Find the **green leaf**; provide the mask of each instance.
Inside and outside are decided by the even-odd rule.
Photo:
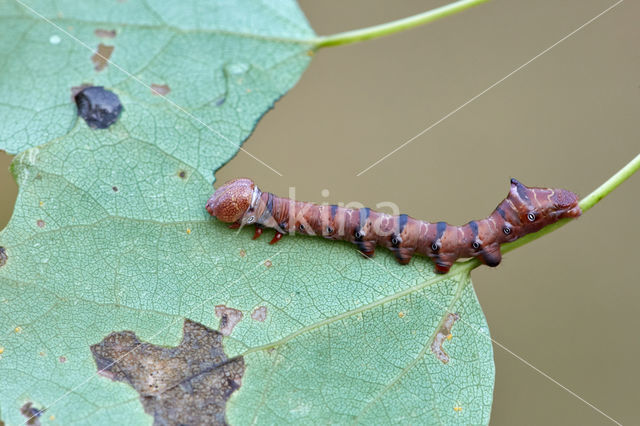
[[[112,65],[97,73],[90,60],[91,52],[14,3],[2,3],[0,49],[5,62],[0,71],[0,115],[7,126],[0,130],[0,147],[19,154],[11,167],[21,188],[11,222],[0,236],[5,255],[0,267],[0,416],[11,425],[27,420],[20,410],[28,401],[43,412],[41,423],[149,423],[154,419],[144,411],[136,389],[98,374],[91,348],[112,333],[131,329],[140,341],[167,346],[178,346],[185,318],[226,333],[224,348],[227,358],[243,357],[245,370],[240,386],[226,403],[226,418],[231,424],[291,422],[341,423],[352,422],[489,423],[495,369],[487,325],[469,279],[469,269],[458,265],[447,276],[435,276],[431,262],[418,258],[408,266],[399,266],[388,252],[380,252],[374,261],[361,258],[351,245],[303,237],[287,237],[275,246],[250,239],[252,230],[233,231],[208,216],[203,205],[211,193],[212,171],[230,159],[265,111],[295,83],[307,65],[313,33],[295,4],[283,1],[272,7],[261,1],[216,3],[184,2],[59,2],[30,2],[31,7],[91,46],[105,41],[94,36],[94,29],[115,30],[113,61],[144,82],[169,85],[169,99],[194,116],[190,117]],[[69,89],[84,83],[106,86],[120,97],[125,109],[117,123],[106,130],[93,130],[76,117]],[[241,321],[224,327],[220,315],[225,306],[243,312]],[[440,340],[449,360],[446,364],[432,351],[433,339]],[[450,341],[445,323],[454,312],[460,318],[452,325]],[[50,36],[58,34],[61,42],[51,45]]]

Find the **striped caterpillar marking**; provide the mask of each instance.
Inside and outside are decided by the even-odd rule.
[[[530,188],[512,178],[509,194],[487,218],[455,227],[444,222],[431,223],[418,220],[404,214],[393,216],[366,208],[358,209],[349,209],[333,205],[321,205],[282,198],[270,193],[260,191],[251,179],[241,178],[228,182],[217,190],[206,204],[207,212],[224,222],[232,223],[233,229],[250,223],[257,225],[254,239],[260,236],[264,227],[276,229],[276,234],[270,244],[277,242],[284,234],[297,232],[309,235],[320,235],[326,238],[344,240],[355,243],[362,254],[367,257],[373,256],[376,245],[385,246],[394,253],[399,263],[407,264],[415,253],[432,258],[437,273],[447,273],[456,259],[475,257],[488,266],[495,267],[501,262],[500,245],[537,231],[563,218],[575,218],[581,214],[577,195],[564,189]]]

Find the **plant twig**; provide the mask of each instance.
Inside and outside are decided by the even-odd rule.
[[[462,11],[489,0],[459,0],[459,1],[424,12],[416,15],[379,25],[340,33],[332,35],[319,37],[314,42],[316,48],[341,45],[380,37],[416,27]]]

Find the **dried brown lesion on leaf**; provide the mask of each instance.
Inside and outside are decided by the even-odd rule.
[[[265,306],[259,306],[253,310],[252,315],[251,313],[251,318],[256,321],[263,322],[265,321],[267,314],[267,307]]]
[[[96,71],[100,71],[104,70],[107,66],[110,58],[114,50],[115,46],[110,46],[100,43],[97,50],[91,57],[94,67]]]
[[[231,335],[234,328],[242,319],[243,315],[242,311],[222,305],[216,305],[215,308],[215,315],[220,318],[219,330],[222,335],[227,336]]]
[[[116,36],[116,30],[96,29],[95,31],[94,29],[94,33],[97,37],[104,38],[115,38]]]
[[[35,407],[31,401],[24,403],[20,409],[21,414],[26,418],[25,424],[35,426],[40,426],[41,424],[39,419],[42,414],[46,409],[39,409]]]
[[[4,266],[7,263],[8,257],[6,250],[4,247],[0,247],[0,267]]]
[[[445,364],[449,362],[450,359],[448,354],[444,351],[443,346],[444,341],[448,339],[451,334],[451,330],[455,322],[459,319],[459,315],[456,313],[448,313],[441,327],[437,333],[431,345],[431,350],[439,360]]]
[[[171,90],[169,86],[165,84],[161,85],[157,84],[151,84],[151,91],[153,95],[160,95],[164,96],[168,94]]]
[[[88,83],[83,83],[79,86],[73,86],[70,88],[71,94],[71,99],[74,103],[76,98],[76,97],[80,92],[86,88],[91,87],[92,87],[92,85]]]
[[[226,402],[234,391],[240,388],[245,367],[243,357],[228,359],[222,347],[223,334],[195,322],[185,319],[183,330],[183,339],[177,347],[162,347],[140,341],[132,331],[124,331],[111,334],[98,344],[90,347],[97,365],[98,373],[112,380],[130,384],[139,394],[145,412],[153,416],[156,424],[225,424]]]

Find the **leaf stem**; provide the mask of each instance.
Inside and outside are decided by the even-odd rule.
[[[639,154],[601,185],[580,201],[579,205],[583,213],[590,209],[615,189],[623,182],[640,169],[640,154]],[[502,245],[501,250],[503,254],[529,243],[563,226],[573,219],[563,219],[551,225],[550,225],[535,233],[527,235],[513,242]],[[461,266],[465,269],[473,269],[482,264],[475,258],[461,263]]]
[[[349,31],[327,36],[322,36],[315,39],[315,48],[341,45],[385,36],[431,22],[439,19],[462,11],[489,0],[459,0],[459,1],[424,12],[416,15],[390,22],[370,27]]]

